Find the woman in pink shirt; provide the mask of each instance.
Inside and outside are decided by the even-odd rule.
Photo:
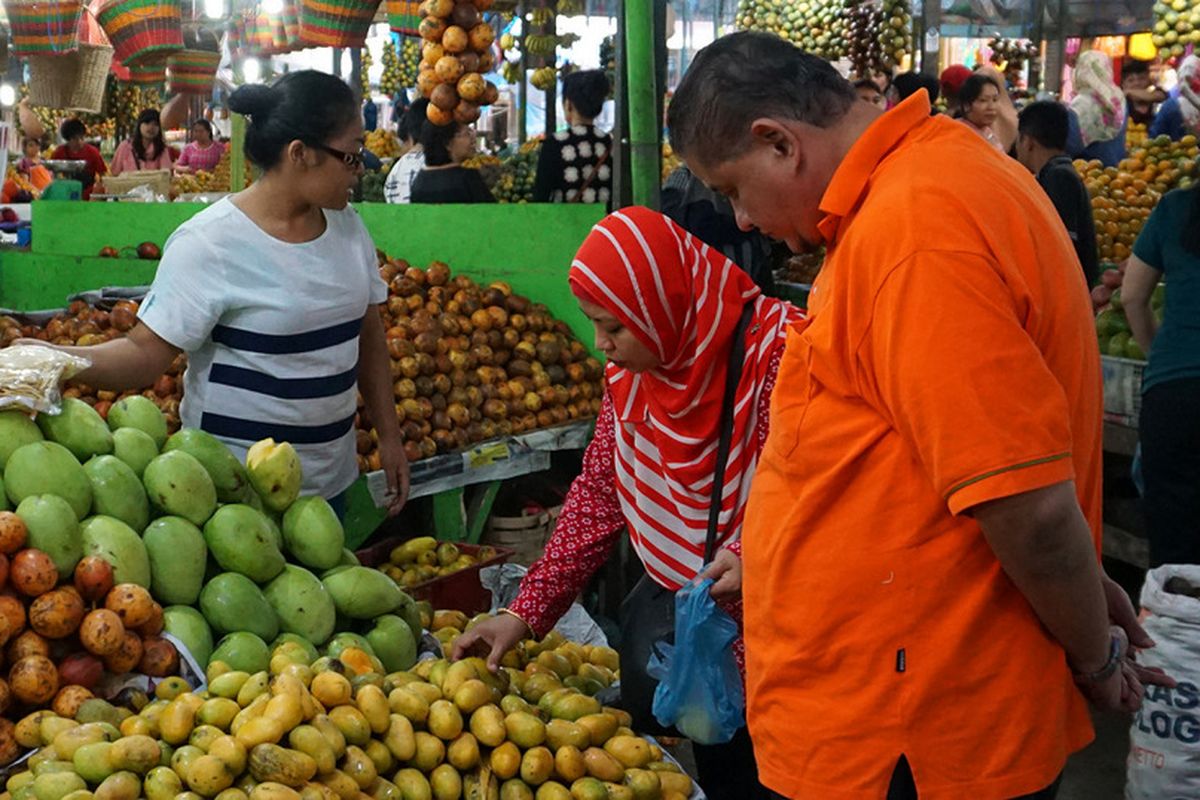
[[[114,177],[128,171],[172,169],[172,157],[163,137],[159,112],[154,109],[146,109],[139,115],[137,132],[132,138],[122,142],[118,147],[114,155],[110,171]]]
[[[192,133],[192,140],[184,149],[175,166],[178,171],[185,172],[195,172],[200,171],[213,172],[225,152],[225,144],[214,141],[212,124],[207,120],[202,119],[194,122],[191,129]]]

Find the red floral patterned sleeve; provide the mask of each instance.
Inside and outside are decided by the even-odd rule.
[[[609,395],[605,393],[593,437],[584,454],[581,473],[572,483],[553,533],[546,546],[544,556],[533,564],[523,580],[517,598],[508,608],[530,625],[539,637],[548,633],[607,559],[621,535],[625,522],[617,494],[615,470],[615,414]]]

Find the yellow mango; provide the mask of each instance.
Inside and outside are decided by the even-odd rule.
[[[555,759],[550,750],[541,746],[528,749],[523,755],[520,770],[520,777],[526,783],[532,786],[536,786],[547,781],[553,775],[555,767]]]
[[[178,698],[170,702],[163,711],[159,721],[160,734],[163,741],[172,745],[180,745],[186,743],[195,725],[195,713],[190,705]]]
[[[72,759],[76,750],[83,745],[105,741],[107,738],[104,731],[99,725],[87,724],[68,729],[58,734],[52,742],[52,746],[62,760],[68,760]]]
[[[504,712],[500,709],[493,705],[485,705],[474,712],[471,716],[469,724],[470,731],[482,745],[489,747],[495,747],[504,742],[507,737]]]
[[[374,763],[361,748],[352,745],[347,747],[346,753],[340,765],[341,771],[350,777],[364,790],[369,787],[378,775]]]
[[[572,746],[581,750],[591,746],[590,736],[587,730],[576,723],[559,719],[554,719],[546,723],[546,742],[550,749],[555,752],[564,746]]]
[[[372,739],[363,750],[375,766],[377,774],[390,773],[396,766],[396,760],[386,745],[382,742],[376,739]]]
[[[52,715],[41,718],[39,722],[38,729],[40,740],[39,744],[45,746],[51,745],[59,734],[80,727],[79,723],[74,720]]]
[[[157,726],[153,724],[148,720],[140,716],[129,716],[121,722],[119,729],[122,736],[128,737],[138,735],[144,735],[152,738],[156,738],[158,734]]]
[[[469,733],[462,733],[459,737],[449,744],[446,755],[447,762],[461,772],[466,772],[479,766],[481,759],[480,749],[476,737]]]
[[[398,714],[392,714],[389,718],[389,726],[384,739],[384,743],[395,758],[400,761],[409,761],[415,754],[416,748],[413,724],[405,717]]]
[[[232,786],[235,776],[228,771],[224,762],[212,755],[204,755],[197,758],[188,765],[186,775],[187,784],[191,790],[204,797],[214,797],[222,791]]]
[[[431,786],[425,775],[415,769],[407,768],[397,772],[395,783],[400,789],[405,800],[432,800],[433,795]]]
[[[570,790],[566,786],[554,781],[549,781],[539,786],[535,794],[535,800],[573,800]]]
[[[249,800],[300,800],[301,796],[299,792],[292,788],[279,783],[268,782],[257,784],[249,794]]]
[[[555,755],[555,772],[565,783],[571,784],[587,775],[587,770],[583,754],[580,749],[572,745],[567,745],[558,749]]]
[[[575,721],[587,731],[592,746],[598,747],[616,734],[618,727],[618,720],[613,715],[604,713],[584,716]]]
[[[635,800],[660,800],[662,793],[661,779],[658,774],[650,770],[640,769],[631,769],[626,771],[625,783],[633,792]]]
[[[206,753],[193,746],[187,744],[176,749],[172,755],[170,765],[181,778],[186,782],[186,778],[190,764]]]
[[[267,694],[262,694],[238,713],[230,724],[229,732],[236,735],[241,727],[253,719],[260,718],[265,710],[270,698]]]
[[[531,714],[524,712],[517,712],[506,716],[505,723],[508,739],[523,749],[534,747],[542,744],[546,738],[546,727],[542,720]]]
[[[157,741],[145,735],[123,736],[114,742],[110,754],[115,769],[144,775],[159,764],[162,756],[162,751]]]
[[[269,700],[263,712],[264,717],[277,720],[284,731],[288,731],[294,728],[304,720],[304,714],[299,693],[281,693],[274,696]]]
[[[469,715],[479,708],[496,700],[492,689],[480,679],[470,679],[463,683],[453,695],[453,701],[463,715]]]
[[[231,787],[224,790],[217,795],[215,800],[248,800],[248,794],[242,789],[235,787]]]
[[[200,725],[193,729],[191,736],[189,738],[188,743],[199,748],[207,753],[210,745],[216,739],[226,735],[224,732],[214,726],[206,725]]]
[[[248,680],[242,685],[237,694],[236,699],[241,707],[245,708],[257,698],[268,691],[270,680],[269,672],[261,671],[250,676]]]
[[[248,751],[261,744],[274,744],[280,741],[284,732],[282,725],[278,720],[263,716],[251,719],[239,728],[235,735],[237,740]]]
[[[365,745],[371,738],[371,729],[362,713],[355,707],[348,705],[343,705],[330,709],[328,716],[335,726],[342,732],[348,745],[361,746]]]
[[[585,777],[574,782],[571,787],[571,797],[575,800],[607,800],[609,793],[604,783],[598,779],[593,777]]]
[[[279,783],[298,789],[314,778],[317,772],[317,765],[314,759],[304,753],[271,744],[259,744],[249,751],[248,768],[252,777],[261,783]]]
[[[346,740],[340,730],[327,715],[319,714],[311,720],[312,726],[318,730],[334,750],[335,757],[339,759],[345,754]]]
[[[164,765],[150,770],[143,783],[143,793],[147,800],[171,800],[182,791],[182,780],[174,770]]]
[[[499,800],[534,800],[534,791],[526,782],[520,779],[511,779],[503,783],[500,788]]]
[[[405,688],[418,694],[425,699],[427,704],[443,698],[442,690],[432,683],[422,682],[408,684]]]
[[[680,772],[657,772],[662,790],[664,794],[668,792],[676,792],[688,797],[692,794],[693,786],[691,778],[687,775]]]
[[[516,744],[508,741],[492,750],[488,760],[494,775],[502,780],[508,780],[514,777],[519,773],[521,762],[521,753]]]
[[[342,800],[356,800],[357,796],[361,791],[359,785],[355,780],[339,770],[320,776],[319,782],[331,790]]]
[[[587,749],[584,753],[584,760],[589,775],[602,781],[617,782],[624,780],[624,767],[612,755],[600,748],[594,747]]]
[[[604,744],[604,750],[610,754],[627,769],[639,769],[645,767],[652,759],[649,742],[641,737],[633,736],[615,736]]]
[[[458,708],[451,702],[443,699],[431,704],[427,725],[428,731],[444,741],[451,741],[455,739],[462,733],[464,726],[462,715]]]
[[[389,707],[392,712],[403,716],[415,725],[424,725],[428,717],[430,703],[421,694],[406,687],[400,687],[393,690],[388,696]]]
[[[313,759],[317,766],[318,773],[323,774],[331,771],[336,768],[336,756],[332,747],[318,729],[310,725],[301,725],[292,730],[288,735],[288,741],[291,748],[307,755]]]
[[[349,680],[342,675],[332,671],[327,671],[319,673],[313,678],[310,688],[311,693],[322,705],[329,709],[348,704],[352,702],[352,687]]]
[[[300,789],[300,793],[302,800],[339,800],[339,796],[321,783],[310,782]]]
[[[241,709],[235,700],[221,697],[213,697],[204,702],[196,714],[196,723],[203,725],[210,725],[227,732],[233,720]]]
[[[227,770],[233,775],[237,776],[245,771],[248,754],[244,745],[235,736],[225,735],[213,741],[210,745],[208,754],[219,759],[224,763]]]
[[[462,796],[463,788],[462,778],[457,770],[449,764],[441,764],[430,774],[429,779],[433,800],[458,800]]]
[[[427,774],[443,762],[446,754],[445,745],[441,739],[423,731],[417,731],[415,735],[415,754],[408,764]]]
[[[228,699],[235,699],[242,688],[251,677],[249,673],[242,671],[230,671],[222,674],[209,683],[208,690],[211,696]]]

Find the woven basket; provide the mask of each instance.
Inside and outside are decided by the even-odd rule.
[[[168,89],[170,93],[211,94],[215,84],[215,75],[221,59],[220,53],[210,51],[185,49],[171,54],[167,59]]]
[[[83,6],[80,0],[3,0],[12,33],[12,53],[17,56],[28,56],[71,53],[77,50],[79,43],[78,33]]]
[[[181,50],[183,46],[181,23],[181,6],[179,0],[105,0],[96,17],[115,50],[114,58],[127,66],[139,63],[158,54]]]
[[[246,54],[248,47],[248,37],[247,22],[244,16],[238,16],[228,22],[226,29],[227,42],[232,56],[238,58]]]
[[[294,50],[302,47],[300,35],[300,11],[297,3],[290,0],[284,4],[282,16],[286,39],[286,45],[289,50]]]
[[[128,83],[139,85],[145,85],[164,84],[166,77],[166,69],[165,62],[156,64],[136,64],[128,67],[129,77]]]
[[[390,30],[405,35],[415,36],[419,35],[419,25],[422,18],[419,12],[420,0],[387,0],[387,11]]]
[[[368,32],[381,0],[300,0],[300,40],[303,47],[320,46],[358,48],[365,45]]]
[[[59,55],[29,55],[30,78],[29,83],[29,98],[31,104],[51,108],[83,111],[90,113],[99,113],[103,103],[107,79],[113,59],[113,47],[80,43],[76,52]]]

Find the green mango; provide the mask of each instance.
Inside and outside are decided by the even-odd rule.
[[[375,654],[382,662],[388,673],[407,670],[416,665],[417,655],[417,641],[405,619],[394,615],[383,615],[376,619],[374,627],[367,633],[366,638]]]
[[[18,504],[28,496],[51,494],[64,498],[71,506],[78,521],[88,516],[92,503],[92,490],[90,481],[76,458],[63,446],[54,442],[41,441],[24,445],[11,454],[5,468],[5,487],[8,497],[14,504]]]
[[[81,527],[83,555],[97,555],[113,566],[115,583],[134,583],[149,589],[152,583],[149,557],[142,539],[129,526],[117,519],[105,516],[94,516],[84,521]]]
[[[167,439],[163,452],[180,451],[186,452],[195,457],[204,467],[214,483],[218,500],[222,503],[241,503],[249,484],[244,467],[222,442],[207,432],[198,429],[184,428]]]
[[[334,603],[322,582],[312,573],[302,567],[287,565],[282,573],[268,584],[264,590],[265,597],[277,614],[281,629],[287,633],[296,634],[312,644],[321,644],[330,638],[335,628],[336,617]]]
[[[11,454],[16,450],[24,445],[45,440],[43,435],[35,422],[23,412],[12,409],[0,411],[0,470],[4,469]]]
[[[332,573],[327,573],[323,580],[338,612],[354,619],[372,619],[383,614],[391,613],[402,605],[403,601],[400,590],[392,579],[378,570],[361,566],[340,568]]]
[[[11,506],[4,489],[3,477],[0,474],[0,511],[10,510]]]
[[[55,415],[39,413],[36,422],[46,438],[63,445],[82,463],[94,455],[109,454],[114,450],[112,434],[103,419],[90,405],[76,398],[65,398],[62,403],[61,412]]]
[[[204,526],[204,536],[210,551],[216,560],[225,571],[236,572],[248,577],[257,583],[266,583],[280,574],[284,570],[285,561],[275,542],[269,523],[263,514],[246,505],[233,504],[221,507]]]
[[[359,560],[354,552],[347,548],[343,548],[342,554],[338,564],[340,566],[359,566],[361,565]]]
[[[362,650],[374,657],[374,651],[367,638],[358,634],[350,632],[340,632],[335,635],[326,646],[325,655],[330,658],[338,658],[346,649],[355,648]]]
[[[212,632],[207,622],[201,613],[188,605],[175,605],[164,608],[164,631],[181,641],[198,664],[205,667],[210,660],[214,645]]]
[[[293,557],[304,565],[313,569],[324,570],[334,567],[340,562],[345,542],[344,530],[340,521],[331,506],[322,496],[308,496],[297,499],[286,511],[283,518],[283,536],[286,549]]]
[[[168,429],[165,417],[153,401],[143,395],[135,395],[121,399],[112,405],[107,416],[108,427],[115,433],[119,429],[130,428],[140,430],[152,438],[157,448],[161,450],[168,437]]]
[[[208,473],[197,459],[181,450],[158,455],[145,469],[143,480],[150,501],[167,515],[179,516],[198,526],[203,525],[216,510],[217,500],[215,487]]]
[[[199,596],[204,583],[207,548],[203,534],[195,525],[180,517],[162,517],[149,524],[142,536],[149,557],[152,579],[151,591],[157,601],[165,605],[194,605]]]
[[[124,522],[137,532],[142,533],[149,521],[149,503],[142,484],[132,468],[114,455],[101,455],[91,459],[83,466],[92,486],[94,513],[114,517]]]
[[[414,640],[419,643],[423,634],[423,626],[419,606],[413,598],[405,592],[401,591],[401,604],[393,613],[398,616],[406,623]]]
[[[153,459],[159,455],[159,451],[153,439],[141,429],[130,428],[120,428],[113,432],[114,446],[114,455],[128,465],[137,476],[142,481],[145,469]]]
[[[16,513],[26,525],[28,546],[41,550],[53,560],[61,578],[68,578],[72,575],[76,565],[83,555],[83,547],[80,526],[73,510],[67,501],[55,495],[37,495],[25,498],[18,506]]]
[[[207,583],[201,592],[199,600],[201,612],[216,634],[224,634],[242,631],[253,633],[263,640],[271,640],[279,633],[279,624],[276,614],[257,585],[244,575],[227,571]]]
[[[269,668],[270,653],[265,642],[254,634],[246,632],[234,632],[220,639],[208,662],[221,661],[229,665],[233,670],[246,672],[252,675],[265,671]]]

